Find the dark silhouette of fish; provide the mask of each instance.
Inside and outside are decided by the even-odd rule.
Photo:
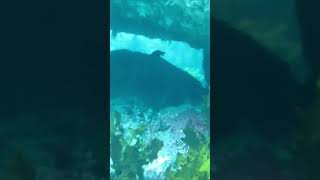
[[[151,56],[155,57],[159,57],[164,55],[165,53],[165,52],[158,50],[156,50],[152,52],[151,55]]]

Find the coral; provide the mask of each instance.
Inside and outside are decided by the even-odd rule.
[[[208,94],[203,97],[203,102],[201,106],[201,110],[205,117],[206,122],[208,122],[208,127],[210,127],[210,85],[208,88]]]
[[[142,104],[125,101],[118,101],[112,106],[114,111],[119,112],[121,117],[120,126],[114,129],[124,129],[120,134],[113,134],[111,146],[111,156],[113,163],[112,167],[114,170],[113,178],[125,178],[129,176],[133,177],[137,175],[139,178],[152,179],[166,179],[165,174],[169,167],[175,166],[175,162],[188,154],[188,150],[198,148],[208,141],[208,124],[205,119],[206,118],[200,107],[185,105],[161,109],[157,112],[146,108]],[[204,173],[209,164],[205,160],[203,164],[198,164],[199,172]]]
[[[172,168],[167,170],[166,175],[167,179],[177,180],[188,179],[195,180],[199,180],[199,179],[203,180],[210,179],[210,150],[208,144],[209,143],[203,144],[199,147],[190,149],[186,157],[180,154],[177,158],[176,165],[177,168],[172,167]]]
[[[121,151],[122,153],[121,137],[122,136],[112,136],[111,139],[112,141],[110,147],[110,153],[111,157],[113,160],[114,164],[118,164],[120,161],[122,156]]]
[[[175,180],[186,179],[209,179],[210,169],[210,159],[209,138],[205,138],[204,135],[196,132],[198,131],[189,124],[183,131],[185,135],[185,137],[181,139],[188,145],[189,149],[188,154],[183,154],[179,153],[177,157],[174,165],[167,169],[166,174],[166,178]]]
[[[134,177],[137,175],[141,177],[142,177],[142,173],[143,171],[141,167],[143,165],[144,161],[141,157],[137,147],[133,147],[127,146],[129,147],[126,147],[124,152],[123,152],[121,161],[116,165],[115,166],[115,170],[118,175],[119,176],[115,176],[115,180],[120,179],[125,179],[126,176],[128,180],[130,177]]]
[[[199,137],[194,131],[192,128],[192,127],[189,126],[183,130],[184,134],[185,134],[185,138],[182,139],[189,147],[193,149],[199,146],[200,144]]]
[[[163,147],[163,143],[157,139],[153,139],[150,143],[145,144],[142,140],[141,135],[145,133],[148,128],[147,122],[143,122],[142,120],[145,120],[143,114],[142,115],[138,109],[133,108],[129,110],[127,108],[126,112],[119,113],[118,118],[119,123],[114,124],[116,127],[113,129],[122,129],[124,130],[117,134],[112,134],[111,139],[111,151],[112,165],[113,173],[111,177],[115,180],[124,179],[129,179],[136,176],[141,179],[143,176],[143,171],[142,166],[156,158],[158,151]],[[135,121],[139,119],[142,121]],[[132,119],[133,116],[136,119]],[[139,114],[139,116],[136,115]]]
[[[162,147],[164,146],[163,142],[157,139],[156,139],[152,141],[150,147],[150,148],[147,152],[146,150],[146,154],[145,156],[148,162],[149,159],[149,161],[155,159],[157,156],[157,154]]]
[[[114,114],[116,113],[112,112],[110,114],[109,125],[110,123],[110,135],[114,134],[115,130],[115,126],[114,119],[115,119]]]
[[[157,157],[157,152],[162,148],[163,144],[158,140],[153,140],[149,147],[141,151],[139,148],[139,143],[133,146],[126,146],[121,154],[121,157],[119,161],[114,165],[115,171],[115,173],[114,180],[127,179],[137,176],[141,179],[143,176],[143,167],[142,169],[143,164],[144,164]]]
[[[110,121],[109,119],[110,127],[110,138],[113,134],[118,133],[116,134],[123,133],[123,130],[121,124],[120,126],[121,120],[121,113],[120,113],[117,111],[112,111],[110,114]]]

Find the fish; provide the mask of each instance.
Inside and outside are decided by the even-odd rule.
[[[152,52],[151,55],[152,56],[156,57],[160,57],[164,55],[165,53],[165,52],[158,50],[156,50]]]

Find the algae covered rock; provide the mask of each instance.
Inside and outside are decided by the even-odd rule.
[[[205,41],[210,37],[210,0],[160,0],[156,1],[138,0],[134,1],[126,0],[112,0],[110,3],[111,14],[110,25],[112,29],[116,29],[124,31],[129,31],[138,34],[143,34],[152,37],[160,36],[162,39],[179,40],[183,40],[189,42],[194,45],[199,45]],[[140,28],[141,25],[149,28]]]

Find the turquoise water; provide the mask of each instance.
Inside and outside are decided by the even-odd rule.
[[[209,83],[207,78],[205,65],[208,60],[204,52],[208,51],[209,37],[209,20],[208,1],[162,1],[156,2],[139,1],[132,3],[124,3],[121,10],[111,12],[110,49],[110,90],[111,96],[110,113],[110,177],[115,180],[126,179],[210,179],[210,118]],[[191,16],[191,9],[199,9],[193,13],[203,20],[197,27],[194,19],[184,19]],[[179,16],[173,12],[184,9],[190,9]],[[111,7],[119,7],[120,3],[115,1],[111,3]],[[195,39],[198,30],[202,27],[199,39]],[[167,12],[162,16],[156,15],[156,12]],[[156,51],[162,51],[159,55],[152,53]],[[126,7],[129,11],[123,11]]]

